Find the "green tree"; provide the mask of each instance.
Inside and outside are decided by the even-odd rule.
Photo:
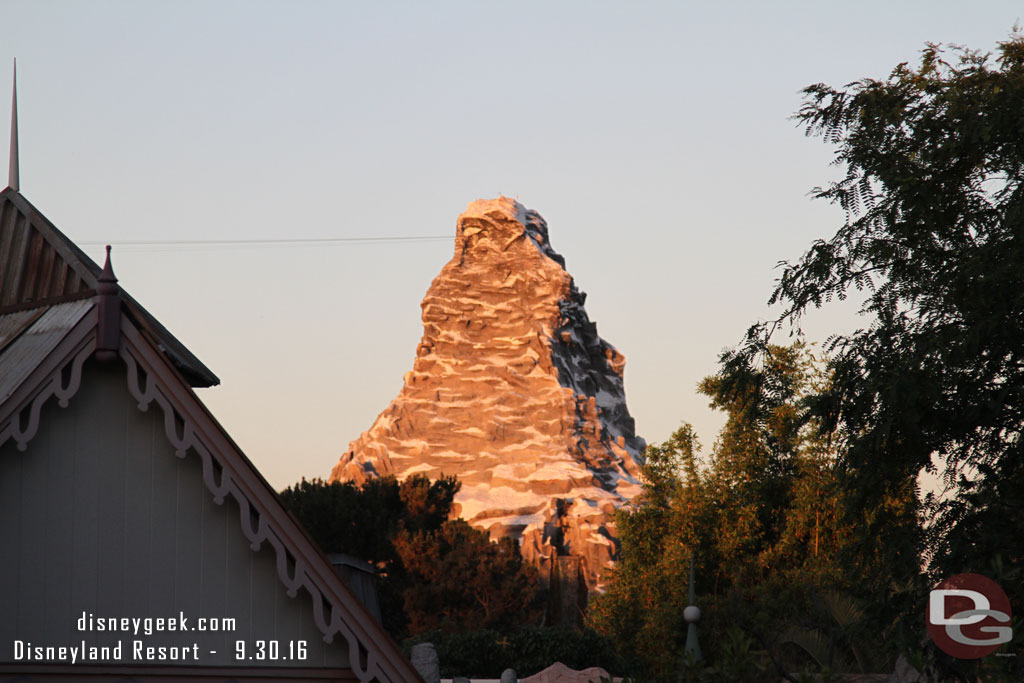
[[[835,473],[835,451],[806,417],[803,401],[826,381],[820,366],[803,344],[771,348],[772,362],[759,368],[738,365],[727,354],[719,373],[702,381],[700,391],[729,416],[704,467],[698,458],[699,445],[692,429],[686,424],[664,444],[649,446],[643,471],[644,489],[638,504],[618,515],[622,552],[607,591],[590,608],[590,621],[599,631],[613,636],[640,672],[662,681],[678,674],[687,627],[681,615],[688,602],[687,583],[690,557],[696,557],[698,599],[707,616],[701,627],[707,659],[720,665],[742,651],[755,658],[747,665],[776,681],[784,661],[794,666],[810,661],[780,636],[805,626],[806,616],[815,612],[814,598],[832,589],[852,590],[848,568],[840,563],[840,553],[849,539],[843,505],[844,492]]]
[[[405,510],[397,481],[393,477],[370,480],[361,488],[350,482],[327,483],[319,479],[309,481],[305,479],[279,493],[283,502],[325,552],[343,552],[359,557],[386,571],[396,557],[389,540],[397,531]]]
[[[1024,36],[1015,33],[992,54],[928,44],[917,67],[899,64],[885,80],[865,79],[837,89],[820,83],[804,89],[805,101],[796,118],[810,134],[835,147],[835,164],[846,171],[843,178],[815,191],[815,196],[838,205],[847,217],[832,238],[815,242],[797,263],[786,263],[770,301],[784,307],[778,320],[754,326],[733,361],[740,365],[770,362],[769,341],[780,325],[798,327],[805,312],[851,295],[861,296],[865,328],[830,341],[832,380],[810,405],[824,432],[842,438],[842,467],[849,486],[858,492],[852,509],[867,511],[857,529],[865,544],[874,543],[887,526],[886,505],[903,494],[923,469],[941,474],[947,495],[928,497],[932,519],[928,552],[934,576],[967,571],[993,573],[996,567],[1013,580],[1003,585],[1018,605],[1024,596],[1024,533],[1024,363]]]
[[[808,513],[814,513],[820,528],[812,533],[819,546],[829,544],[824,532],[831,510],[819,510],[820,502],[834,500],[834,491],[829,491],[832,455],[827,443],[816,438],[803,422],[801,405],[814,376],[813,358],[802,343],[787,347],[772,347],[772,362],[759,371],[735,365],[725,365],[719,373],[702,381],[699,390],[710,398],[712,407],[726,411],[729,416],[716,444],[708,480],[714,500],[718,502],[720,511],[715,530],[715,549],[732,582],[756,583],[767,574],[802,564],[810,556],[794,544],[807,536],[800,524],[815,523]],[[791,548],[787,560],[781,546]]]
[[[443,522],[439,529],[429,531],[402,529],[393,542],[411,580],[403,593],[405,612],[409,619],[409,629],[412,634],[438,629],[451,632],[490,629],[504,630],[533,621],[537,579],[535,568],[524,565],[517,542],[507,537],[492,543],[487,533],[473,528],[462,519]]]
[[[397,638],[431,628],[483,628],[519,626],[532,620],[530,607],[536,594],[536,578],[531,568],[524,567],[518,545],[506,538],[496,543],[461,520],[448,521],[454,498],[461,484],[452,476],[432,482],[424,475],[415,475],[399,483],[394,477],[370,479],[361,487],[349,482],[302,481],[280,493],[285,504],[325,552],[343,552],[363,558],[377,567],[380,604],[385,625]]]
[[[648,446],[643,467],[644,484],[642,496],[631,508],[620,510],[615,519],[621,544],[619,561],[608,576],[606,592],[592,599],[587,612],[588,624],[617,643],[620,653],[634,671],[663,680],[673,679],[687,630],[681,616],[686,604],[686,579],[691,548],[697,547],[706,536],[699,533],[709,528],[713,512],[695,492],[703,486],[696,460],[699,444],[690,425],[684,425],[664,444]]]
[[[344,552],[361,558],[375,565],[386,575],[397,558],[391,541],[400,530],[430,531],[439,529],[450,513],[454,497],[461,485],[455,477],[445,477],[433,482],[423,475],[415,475],[400,483],[392,476],[370,479],[360,487],[351,482],[325,482],[319,479],[304,480],[280,492],[282,501],[325,552]]]

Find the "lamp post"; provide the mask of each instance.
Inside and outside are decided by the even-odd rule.
[[[702,659],[697,630],[697,624],[701,615],[700,609],[695,605],[695,590],[694,567],[693,557],[691,554],[689,585],[689,605],[685,608],[683,617],[688,624],[687,636],[684,650],[688,658],[692,655],[692,659],[696,662]]]

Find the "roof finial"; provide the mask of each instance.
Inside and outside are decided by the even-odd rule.
[[[95,299],[98,310],[98,326],[96,346],[96,359],[102,362],[109,362],[117,359],[120,346],[121,303],[117,279],[114,275],[111,262],[111,246],[106,245],[106,262],[100,275],[97,279],[96,295]]]
[[[12,91],[12,106],[11,129],[10,152],[9,180],[8,184],[11,189],[20,192],[19,169],[18,132],[17,109],[16,74],[16,57],[14,63],[14,77]]]
[[[100,294],[115,294],[118,288],[110,286],[119,282],[113,272],[111,260],[111,245],[106,245],[106,258],[104,266],[97,280],[98,283],[97,290]]]

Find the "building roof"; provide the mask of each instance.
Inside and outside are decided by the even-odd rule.
[[[91,299],[80,300],[14,312],[0,317],[0,404],[6,401],[28,377],[36,366],[52,353],[59,343],[85,316],[94,305]]]
[[[216,377],[143,308],[109,280],[101,281],[101,269],[10,187],[0,193],[0,447],[12,439],[22,452],[45,425],[43,405],[55,399],[64,407],[73,400],[82,382],[82,366],[92,359],[118,363],[125,371],[127,389],[141,412],[157,407],[163,416],[164,434],[179,456],[201,458],[203,483],[216,505],[232,497],[239,507],[239,529],[255,552],[269,544],[276,556],[277,577],[292,598],[311,600],[313,620],[328,642],[339,637],[347,642],[352,674],[359,680],[410,683],[422,681],[391,638],[380,627],[292,515],[283,506],[277,494],[191,389],[217,382]]]
[[[17,191],[9,187],[0,192],[0,320],[10,313],[93,296],[102,269]],[[150,334],[174,366],[193,387],[207,387],[219,384],[219,379],[154,317],[122,289],[122,296],[128,313],[146,333]]]

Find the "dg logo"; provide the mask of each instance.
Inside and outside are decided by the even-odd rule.
[[[991,654],[1001,645],[1010,642],[1012,638],[1010,623],[1012,614],[1008,597],[997,583],[981,575],[968,573],[956,575],[944,581],[930,592],[926,618],[928,632],[937,646],[949,655],[961,659],[976,659]]]

